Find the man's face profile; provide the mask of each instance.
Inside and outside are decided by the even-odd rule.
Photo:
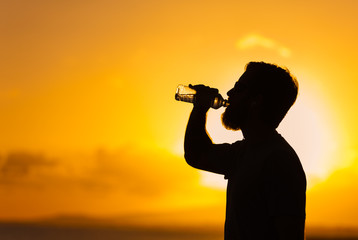
[[[222,123],[226,129],[233,130],[240,130],[246,122],[248,116],[251,96],[250,98],[249,83],[251,78],[252,78],[248,72],[245,72],[236,83],[235,86],[226,94],[230,97],[228,100],[230,104],[226,109],[222,116]]]

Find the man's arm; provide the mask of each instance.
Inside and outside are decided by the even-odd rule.
[[[205,161],[205,152],[207,152],[211,149],[213,144],[211,140],[206,131],[206,116],[207,110],[198,108],[194,106],[194,107],[190,115],[186,130],[184,143],[185,157],[187,163],[193,167],[201,169],[206,168],[202,166]]]
[[[222,174],[225,174],[226,165],[224,160],[222,160],[225,154],[228,154],[230,148],[230,144],[213,144],[213,143],[206,130],[206,115],[214,98],[218,93],[217,89],[213,89],[202,85],[190,86],[197,91],[195,104],[190,116],[186,130],[184,143],[185,157],[187,163],[193,167],[204,170]]]

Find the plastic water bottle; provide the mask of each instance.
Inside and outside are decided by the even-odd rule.
[[[179,101],[187,102],[191,103],[195,103],[195,101],[196,91],[188,86],[182,85],[178,85],[175,95],[175,99]],[[229,104],[227,100],[223,99],[221,95],[219,93],[218,95],[213,101],[211,105],[212,108],[217,109],[223,106],[223,107],[227,107]]]

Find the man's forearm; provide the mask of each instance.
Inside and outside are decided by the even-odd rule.
[[[185,157],[186,161],[192,166],[195,167],[197,161],[200,161],[202,153],[211,147],[212,142],[206,131],[206,115],[207,111],[196,107],[194,107],[190,115],[186,130],[184,143]]]

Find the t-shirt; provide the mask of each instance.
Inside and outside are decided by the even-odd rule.
[[[224,174],[228,180],[225,231],[225,240],[264,240],[277,239],[277,233],[274,226],[274,217],[281,216],[290,216],[305,219],[306,179],[304,171],[297,155],[293,149],[280,134],[276,133],[266,138],[256,142],[252,142],[245,140],[239,141],[232,144],[219,144],[215,145],[212,156],[220,157],[221,164],[217,165],[218,169],[210,169],[211,171]]]

